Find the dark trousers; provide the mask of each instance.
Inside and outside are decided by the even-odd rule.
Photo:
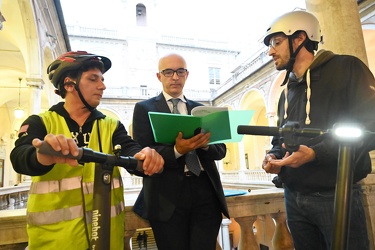
[[[334,204],[335,190],[307,194],[303,194],[285,188],[285,201],[287,213],[287,221],[294,243],[295,250],[329,250],[332,246],[332,239],[334,231],[333,223],[334,217]],[[360,185],[355,184],[352,191],[351,214],[348,250],[365,250],[369,249],[369,241],[367,232],[366,219],[362,197],[362,191]]]
[[[180,198],[174,213],[170,219],[164,222],[156,221],[150,221],[154,234],[156,243],[159,250],[169,250],[173,249],[184,250],[215,250],[218,233],[222,220],[222,216],[218,199],[207,174],[203,171],[199,177],[194,176],[184,177],[184,182]]]

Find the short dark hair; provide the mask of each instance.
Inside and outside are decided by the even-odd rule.
[[[318,49],[318,42],[312,41],[310,40],[305,31],[299,30],[297,31],[291,35],[291,38],[292,40],[298,37],[301,32],[303,32],[305,34],[307,42],[304,44],[304,46],[310,53],[314,53],[314,51]]]
[[[103,73],[105,70],[103,63],[99,61],[85,61],[87,62],[83,62],[81,67],[76,70],[72,70],[65,73],[63,77],[61,78],[61,82],[58,86],[57,93],[64,99],[65,97],[67,92],[65,88],[64,79],[67,77],[71,78],[72,80],[76,81],[76,84],[79,84],[79,81],[81,77],[82,73],[88,71],[92,69],[98,69]]]

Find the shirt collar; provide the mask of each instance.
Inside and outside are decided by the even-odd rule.
[[[163,90],[163,94],[166,100],[169,101],[170,99],[176,98],[171,96],[169,94],[164,91]],[[183,94],[183,92],[180,96],[176,97],[177,98],[178,98],[182,101],[186,103],[186,100]]]

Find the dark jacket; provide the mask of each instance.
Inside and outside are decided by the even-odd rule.
[[[50,171],[53,167],[53,165],[49,166],[44,166],[38,163],[36,156],[36,150],[32,145],[32,140],[36,138],[43,140],[47,133],[45,126],[41,118],[37,115],[31,115],[22,123],[18,138],[15,143],[15,147],[12,151],[10,157],[14,168],[17,173],[33,176],[43,175]],[[74,138],[79,147],[86,147],[88,144],[94,120],[102,119],[106,116],[97,110],[92,111],[89,117],[81,128],[75,121],[71,119],[68,113],[63,106],[63,101],[51,107],[49,111],[54,111],[65,118],[65,120],[71,132],[72,138]],[[115,132],[114,131],[112,142],[114,146],[118,144],[122,146],[122,155],[127,156],[132,156],[142,149],[138,143],[131,139],[122,123],[118,121],[118,126]]]
[[[145,176],[143,179],[143,188],[134,206],[134,211],[141,216],[147,219],[166,221],[171,217],[174,211],[177,200],[179,198],[184,176],[185,157],[183,156],[176,159],[174,151],[174,145],[161,144],[155,142],[151,126],[148,115],[149,111],[158,112],[171,113],[163,94],[138,103],[135,106],[133,118],[133,138],[143,146],[148,146],[153,148],[161,154],[165,162],[163,173],[149,177]],[[225,216],[229,217],[228,211],[219,174],[214,161],[224,158],[226,153],[226,148],[225,144],[214,144],[209,146],[209,150],[197,149],[196,151],[204,169],[207,173],[215,190],[220,203],[222,212]],[[189,114],[191,109],[202,104],[187,99],[187,107]]]
[[[279,128],[289,121],[299,122],[300,128],[314,128],[326,131],[333,128],[334,123],[360,123],[366,130],[375,131],[375,83],[373,75],[364,63],[355,57],[347,55],[336,55],[329,51],[322,50],[317,55],[301,81],[297,81],[292,73],[287,86],[287,103],[285,92],[281,94],[278,106]],[[313,192],[335,188],[336,182],[339,142],[330,136],[323,136],[316,138],[299,137],[296,139],[297,144],[310,146],[315,151],[316,159],[298,168],[283,167],[278,176],[288,188],[301,192]],[[371,164],[368,152],[374,148],[374,140],[368,140],[364,139],[355,149],[356,160],[353,181],[356,182],[367,176],[371,171]],[[282,142],[279,137],[274,137],[272,141],[273,147],[269,153],[275,154],[278,159],[282,158],[286,151],[281,148]],[[310,120],[310,125],[307,121],[307,115]],[[311,90],[311,95],[306,94]],[[306,83],[310,80],[310,86]]]

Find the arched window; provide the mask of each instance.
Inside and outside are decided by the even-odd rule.
[[[136,9],[136,18],[137,26],[147,26],[147,18],[146,7],[142,4],[137,4]]]

